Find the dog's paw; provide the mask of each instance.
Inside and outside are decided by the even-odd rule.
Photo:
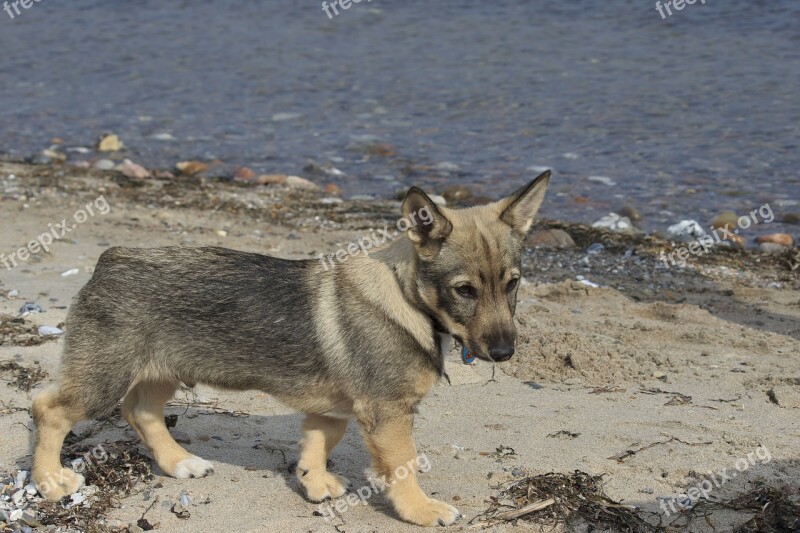
[[[83,475],[78,474],[71,470],[66,468],[61,468],[54,472],[34,473],[33,478],[34,485],[43,497],[50,501],[57,501],[64,497],[75,493],[84,485],[85,479]]]
[[[420,504],[405,506],[397,506],[397,511],[403,519],[414,524],[427,527],[444,526],[450,525],[457,521],[461,516],[460,512],[454,507],[438,500],[427,498],[427,500]]]
[[[214,472],[213,464],[197,456],[191,456],[178,462],[175,468],[174,477],[183,479],[188,478],[197,478],[204,477]]]
[[[303,471],[298,468],[298,479],[305,492],[307,498],[313,502],[320,502],[329,498],[335,499],[345,494],[350,486],[350,482],[347,478],[322,470],[309,470]]]

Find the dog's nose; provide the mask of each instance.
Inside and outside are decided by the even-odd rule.
[[[489,355],[492,360],[499,362],[506,361],[510,359],[513,355],[515,350],[513,344],[505,344],[501,345],[490,347],[489,351]]]

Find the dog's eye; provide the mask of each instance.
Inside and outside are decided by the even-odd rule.
[[[513,278],[515,279],[510,280],[507,285],[507,292],[511,292],[513,291],[517,288],[519,280],[518,278]]]
[[[477,293],[474,287],[468,284],[463,284],[455,287],[455,291],[461,296],[467,298],[475,298]]]

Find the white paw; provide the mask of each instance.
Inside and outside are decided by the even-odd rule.
[[[183,479],[188,478],[197,478],[204,477],[213,472],[214,468],[212,463],[197,456],[192,456],[182,460],[176,465],[174,477]]]

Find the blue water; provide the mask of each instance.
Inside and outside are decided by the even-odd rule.
[[[244,164],[260,172],[302,174],[320,182],[337,182],[347,195],[368,193],[383,196],[414,183],[439,191],[447,184],[467,184],[478,194],[494,196],[508,192],[532,177],[540,166],[556,170],[544,216],[590,221],[627,203],[643,212],[646,227],[657,228],[687,217],[704,221],[722,209],[749,210],[769,201],[777,214],[800,211],[800,149],[800,3],[795,0],[700,0],[663,21],[651,1],[406,0],[361,2],[329,21],[318,1],[158,1],[42,0],[12,19],[0,10],[0,152],[26,156],[45,148],[53,137],[63,138],[66,146],[90,146],[100,133],[113,130],[126,142],[130,158],[147,165],[170,167],[177,161],[193,158],[221,161],[220,173]],[[370,155],[363,146],[377,140],[392,146],[393,156]],[[309,163],[335,166],[343,176],[312,174]],[[589,175],[610,177],[614,187],[587,180]],[[153,134],[173,134],[175,141],[154,140]]]

